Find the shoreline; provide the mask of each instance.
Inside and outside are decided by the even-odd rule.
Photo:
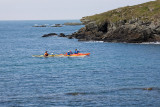
[[[80,40],[72,36],[72,34],[70,35],[66,35],[63,33],[58,34],[54,33],[48,33],[50,34],[45,34],[41,37],[52,37],[50,36],[64,37],[70,39],[75,39],[79,41],[77,42],[87,42],[100,43],[119,43],[132,44],[142,44],[151,45],[149,44],[154,45],[160,45],[160,41],[151,42],[147,42],[135,43],[121,42],[109,42],[101,40],[96,40],[98,41],[94,40]]]

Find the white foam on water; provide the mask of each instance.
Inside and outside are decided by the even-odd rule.
[[[118,42],[120,43],[133,44],[149,44],[147,45],[153,44],[160,45],[160,42],[149,42],[137,43],[132,43],[122,42]],[[119,43],[117,42],[110,42],[98,41],[82,41],[80,42],[91,43]]]
[[[155,44],[160,45],[160,42],[144,42],[142,43],[139,44]]]
[[[80,42],[91,43],[104,43],[104,41],[82,41]]]

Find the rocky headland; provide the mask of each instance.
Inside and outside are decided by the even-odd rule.
[[[157,1],[153,1],[142,4],[120,8],[103,13],[85,17],[81,18],[81,22],[86,26],[82,28],[77,32],[73,33],[70,37],[71,38],[75,38],[79,40],[80,41],[95,41],[114,42],[121,42],[134,43],[151,42],[155,42],[160,41],[160,0],[155,0]]]

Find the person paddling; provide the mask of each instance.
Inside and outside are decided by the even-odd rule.
[[[75,50],[75,54],[78,54],[79,52],[76,48]]]
[[[67,55],[69,55],[73,54],[72,51],[68,51]]]
[[[47,50],[44,54],[44,56],[48,56],[49,54],[48,55]]]

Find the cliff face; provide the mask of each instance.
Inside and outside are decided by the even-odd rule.
[[[79,31],[72,34],[72,37],[76,38],[83,41],[87,41],[92,40],[110,42],[125,42],[132,43],[151,42],[160,41],[160,0],[156,0],[158,1],[154,1],[134,6],[130,6],[117,9],[113,10],[100,14],[99,14],[92,16],[83,17],[81,20],[84,25],[85,23],[85,27],[81,28]]]

